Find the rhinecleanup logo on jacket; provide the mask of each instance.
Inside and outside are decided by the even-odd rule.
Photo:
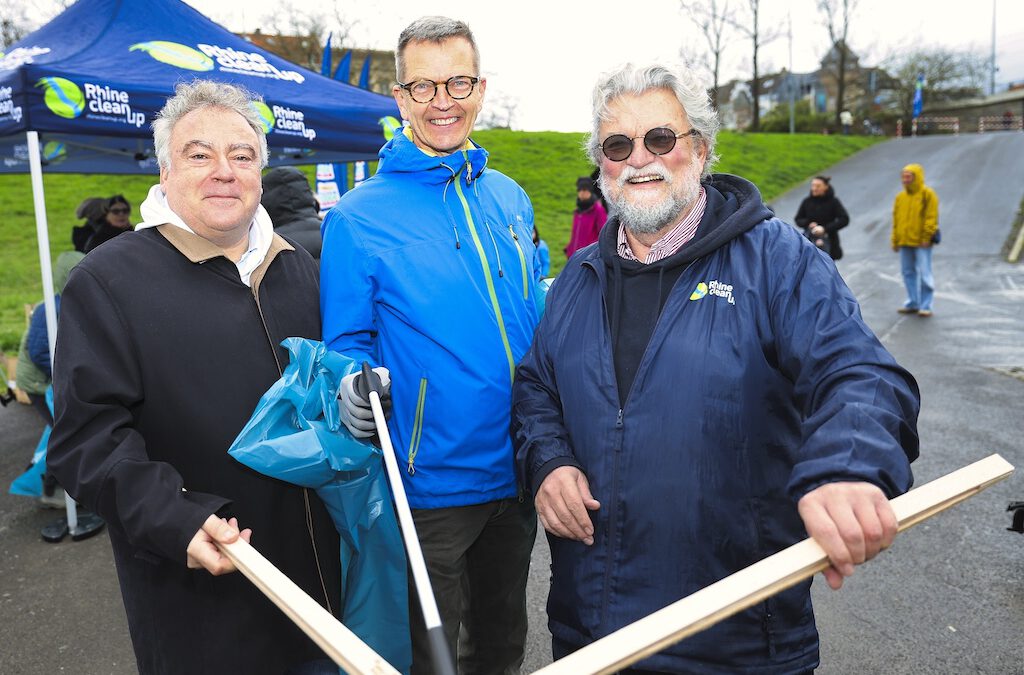
[[[726,299],[729,305],[735,305],[735,300],[733,296],[733,286],[716,280],[713,280],[707,283],[703,282],[698,283],[694,290],[689,297],[690,302],[700,300],[708,294]]]

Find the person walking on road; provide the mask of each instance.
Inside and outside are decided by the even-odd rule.
[[[445,17],[423,17],[401,32],[396,51],[397,82],[392,91],[407,126],[381,149],[379,171],[357,189],[347,192],[325,218],[321,270],[321,304],[325,344],[334,351],[389,371],[392,402],[390,433],[404,470],[402,476],[451,654],[458,654],[459,673],[516,673],[523,661],[527,631],[526,586],[537,521],[532,502],[520,498],[509,431],[513,370],[528,349],[541,312],[540,269],[533,242],[533,208],[524,190],[511,179],[488,166],[488,152],[468,138],[483,102],[487,81],[480,74],[480,53],[467,24]],[[340,390],[348,413],[342,418],[355,436],[371,436],[374,427],[368,403],[345,380]],[[428,637],[414,592],[410,609],[414,675],[432,672]]]
[[[932,271],[932,251],[938,230],[939,199],[934,191],[925,184],[924,168],[919,164],[913,163],[905,166],[901,174],[903,189],[895,198],[893,209],[893,225],[891,239],[892,250],[900,253],[901,270],[907,293],[907,300],[897,311],[903,314],[915,314],[921,317],[931,317],[933,312],[934,281]]]
[[[827,252],[833,260],[839,260],[843,254],[840,242],[839,230],[847,226],[849,222],[849,216],[832,188],[829,177],[820,175],[811,180],[810,195],[802,201],[794,220],[795,224],[803,229],[805,236],[817,246]]]
[[[550,545],[552,566],[547,608],[554,658],[559,658],[810,535],[822,546],[832,563],[824,575],[832,589],[894,540],[897,522],[887,499],[907,491],[912,481],[910,462],[918,456],[919,389],[863,322],[858,304],[836,269],[795,228],[775,218],[753,184],[737,176],[711,173],[718,121],[701,81],[689,69],[629,64],[603,77],[595,89],[590,156],[601,167],[602,187],[613,214],[596,245],[575,255],[552,286],[548,307],[515,379],[512,429],[520,474],[531,490]],[[638,663],[633,673],[809,673],[818,665],[818,645],[808,579]]]

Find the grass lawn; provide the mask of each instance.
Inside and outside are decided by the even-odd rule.
[[[575,202],[575,178],[590,174],[592,169],[582,152],[583,134],[491,130],[474,133],[473,138],[491,152],[490,166],[511,176],[526,190],[534,204],[536,224],[551,249],[553,273],[561,269],[565,261],[562,249],[568,241]],[[857,136],[742,134],[724,132],[719,135],[718,154],[722,157],[716,171],[741,175],[757,184],[767,202],[815,173],[873,143],[876,139]],[[24,304],[38,302],[42,293],[31,186],[29,175],[0,175],[0,318],[0,351],[15,352],[25,325]],[[153,176],[71,175],[45,175],[44,183],[52,258],[70,248],[71,227],[81,223],[74,218],[74,209],[85,197],[124,194],[133,207],[132,221],[139,220],[138,207],[157,177]]]

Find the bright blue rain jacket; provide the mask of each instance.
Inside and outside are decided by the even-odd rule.
[[[528,348],[541,312],[542,298],[532,236],[533,212],[527,196],[513,180],[486,167],[487,151],[476,147],[447,156],[427,156],[405,134],[398,134],[381,149],[378,173],[345,195],[324,220],[321,266],[321,306],[324,340],[328,347],[360,362],[365,360],[391,369],[393,409],[388,425],[403,473],[410,505],[414,508],[436,508],[477,504],[517,496],[509,423],[513,369]]]
[[[600,509],[592,513],[596,541],[592,546],[551,536],[552,580],[548,604],[549,626],[555,639],[569,646],[583,646],[807,537],[795,505],[801,496],[826,482],[850,480],[873,482],[891,497],[908,490],[912,479],[908,460],[917,457],[918,388],[862,321],[858,305],[831,262],[792,227],[774,218],[751,183],[733,176],[717,175],[706,186],[709,201],[695,239],[676,254],[683,271],[668,295],[624,406],[620,408],[604,292],[614,268],[615,220],[605,227],[599,242],[574,255],[554,285],[532,348],[518,370],[514,394],[513,430],[519,467],[533,489],[557,466],[575,465],[585,473]],[[818,645],[808,580],[638,663],[643,669],[701,673],[800,673],[818,665]]]

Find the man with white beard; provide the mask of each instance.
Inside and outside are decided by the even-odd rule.
[[[790,226],[774,218],[754,185],[736,176],[711,173],[718,122],[704,89],[687,68],[626,65],[602,77],[594,91],[594,127],[588,146],[612,214],[597,243],[574,254],[554,286],[530,351],[519,365],[514,383],[512,429],[520,478],[531,491],[551,548],[552,580],[547,610],[557,659],[810,535],[830,556],[827,583],[837,589],[853,569],[892,543],[897,523],[887,500],[907,490],[913,482],[909,464],[918,454],[919,393],[914,378],[897,364],[862,320],[857,303],[829,259]],[[633,672],[805,673],[818,666],[818,640],[810,600],[810,582],[804,582],[641,662]]]

